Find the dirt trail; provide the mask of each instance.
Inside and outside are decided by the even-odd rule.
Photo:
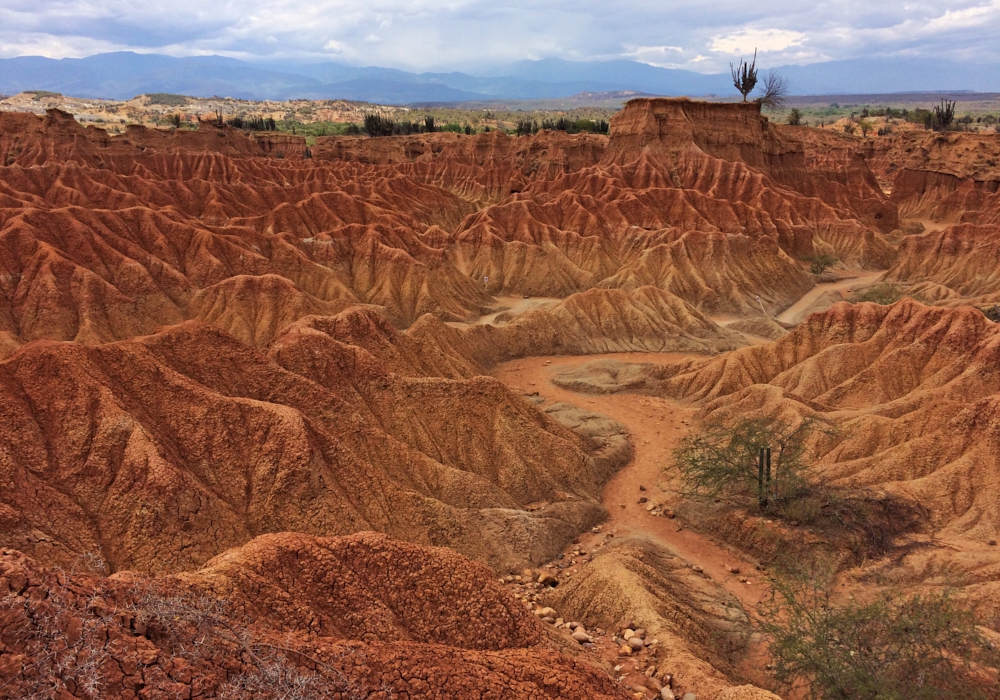
[[[842,293],[873,284],[883,275],[885,270],[872,272],[865,272],[852,277],[825,284],[817,284],[797,301],[778,315],[775,319],[783,323],[798,323],[805,315],[810,306],[822,296],[830,292]]]
[[[530,298],[496,296],[494,298],[496,311],[479,317],[472,322],[449,322],[449,325],[456,327],[465,327],[471,325],[478,325],[493,324],[500,314],[509,313],[513,315],[519,315],[529,310],[550,308],[560,303],[564,299],[552,297],[528,297]]]
[[[637,503],[641,496],[672,503],[673,494],[663,493],[668,481],[662,471],[669,461],[671,450],[686,433],[696,410],[668,399],[630,394],[606,395],[586,395],[559,388],[550,382],[551,377],[561,371],[596,359],[607,358],[628,362],[672,362],[691,356],[683,354],[621,353],[608,355],[533,357],[508,362],[497,367],[493,375],[515,389],[528,393],[536,391],[547,400],[545,405],[562,401],[602,413],[626,425],[634,445],[635,457],[604,487],[601,500],[609,513],[609,520],[602,528],[602,535],[586,533],[579,540],[589,551],[608,531],[618,537],[631,535],[647,537],[674,550],[677,554],[703,569],[707,575],[735,596],[749,612],[767,591],[766,581],[749,562],[732,553],[711,539],[685,528],[681,520],[654,516],[646,512],[646,505]],[[740,574],[729,573],[732,566],[740,568]],[[740,578],[750,578],[751,584],[741,583]]]
[[[929,219],[913,219],[917,223],[924,225],[925,232],[938,231],[943,230],[954,224],[948,223],[936,222]]]

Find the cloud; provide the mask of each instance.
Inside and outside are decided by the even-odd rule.
[[[806,35],[797,31],[778,29],[747,29],[713,38],[709,47],[712,51],[730,54],[737,54],[750,53],[756,50],[760,53],[780,51],[800,45],[807,39]]]
[[[319,59],[420,70],[480,70],[517,60],[555,57],[574,60],[634,59],[652,64],[710,72],[727,71],[729,62],[758,48],[769,66],[881,54],[929,56],[1000,63],[1000,0],[908,0],[904,3],[840,0],[835,3],[804,3],[800,0],[770,0],[766,3],[747,3],[743,0],[625,0],[610,5],[604,0],[397,0],[256,0],[253,4],[188,0],[155,3],[130,0],[4,0],[0,5],[0,55],[43,55],[59,58],[115,50],[194,55],[210,53],[263,60],[281,58]]]

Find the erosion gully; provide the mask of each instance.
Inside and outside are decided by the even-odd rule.
[[[526,394],[536,391],[547,400],[543,406],[563,401],[604,414],[625,426],[633,443],[634,458],[604,486],[601,500],[610,515],[599,536],[588,532],[580,535],[580,541],[590,552],[608,531],[618,537],[633,535],[645,537],[672,550],[694,565],[700,566],[708,576],[737,598],[747,611],[751,611],[768,590],[767,581],[756,573],[753,565],[709,538],[687,528],[681,520],[651,515],[638,500],[644,495],[652,499],[673,500],[661,487],[669,491],[668,479],[663,470],[669,465],[671,451],[688,431],[696,410],[669,399],[633,394],[589,395],[562,389],[551,382],[552,377],[562,371],[598,359],[607,358],[625,362],[667,363],[698,356],[678,353],[618,353],[606,355],[531,357],[504,363],[495,369],[494,376],[515,390]],[[740,574],[729,573],[732,567],[740,568]]]

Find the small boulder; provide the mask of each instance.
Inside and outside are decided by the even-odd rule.
[[[577,628],[571,635],[572,639],[576,641],[581,644],[585,642],[591,641],[591,637],[581,628]]]
[[[660,692],[660,700],[675,700],[675,696],[670,688],[666,687],[663,687]]]
[[[635,634],[634,630],[629,629],[625,629],[622,635],[623,639],[627,641],[631,639]]]
[[[557,587],[559,582],[557,577],[551,573],[543,572],[538,576],[537,581],[540,585],[551,587]]]
[[[697,697],[695,693],[689,692],[687,693],[686,693],[682,696],[682,700],[697,700]]]
[[[634,651],[638,651],[642,649],[644,645],[642,639],[637,636],[633,636],[628,640],[628,644],[630,648]]]

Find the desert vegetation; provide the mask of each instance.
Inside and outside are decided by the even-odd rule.
[[[764,75],[762,86],[761,95],[757,100],[763,109],[772,112],[777,112],[783,110],[786,105],[790,90],[788,81],[776,71],[772,70]]]
[[[888,281],[884,281],[862,290],[856,293],[854,297],[857,301],[866,302],[871,302],[882,305],[891,305],[898,301],[904,297],[904,292],[899,285]]]
[[[756,88],[758,80],[758,71],[756,65],[756,49],[752,60],[749,64],[741,58],[737,66],[730,63],[733,85],[743,98],[743,102],[746,102],[749,94]]]
[[[837,262],[837,258],[833,255],[829,253],[821,253],[806,259],[810,264],[810,272],[815,275],[822,275],[832,267]]]
[[[732,497],[753,496],[761,510],[765,511],[776,505],[799,497],[805,489],[806,454],[806,439],[815,426],[806,420],[795,426],[779,419],[741,418],[731,421],[713,418],[705,422],[701,430],[686,437],[674,451],[673,458],[688,493],[694,496],[713,497],[723,495]]]
[[[909,594],[881,592],[869,600],[836,600],[832,575],[821,566],[799,566],[780,575],[768,600],[760,606],[763,633],[768,637],[774,676],[782,691],[820,700],[833,700],[837,698],[880,699],[936,699],[944,695],[971,700],[989,700],[1000,697],[1000,647],[967,604],[962,603],[951,590]]]

